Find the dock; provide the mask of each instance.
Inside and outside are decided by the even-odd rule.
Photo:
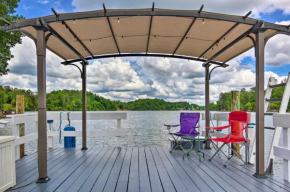
[[[233,160],[226,168],[221,164],[218,158],[208,161],[209,157],[213,154],[213,150],[203,150],[205,153],[205,158],[200,161],[196,155],[192,153],[183,160],[183,151],[176,151],[169,153],[168,147],[157,147],[151,146],[147,147],[132,148],[130,147],[92,147],[87,150],[56,148],[48,150],[48,175],[51,180],[47,183],[38,183],[34,182],[38,179],[37,153],[32,154],[16,161],[16,182],[15,191],[80,191],[84,192],[88,191],[121,192],[127,191],[134,192],[163,191],[167,192],[174,191],[182,192],[187,191],[275,191],[283,192],[290,191],[290,183],[276,176],[271,175],[266,179],[258,179],[252,176],[255,172],[253,165],[243,165],[237,160]]]

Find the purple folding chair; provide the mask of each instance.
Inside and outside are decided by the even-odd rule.
[[[169,132],[173,139],[173,145],[171,145],[170,153],[172,153],[172,151],[178,147],[179,147],[184,151],[185,151],[182,145],[182,140],[181,136],[187,136],[189,135],[193,137],[194,137],[200,134],[196,130],[196,128],[199,128],[199,125],[200,113],[181,113],[180,116],[180,124],[176,125],[170,125],[164,124]],[[180,131],[174,133],[170,132],[170,129],[173,127],[177,127],[180,126]]]

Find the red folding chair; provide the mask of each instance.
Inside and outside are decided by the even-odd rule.
[[[245,164],[245,162],[242,158],[242,157],[238,152],[243,145],[241,145],[247,143],[248,136],[247,131],[248,127],[248,123],[250,119],[250,117],[246,112],[242,111],[234,111],[229,114],[229,125],[224,126],[220,127],[206,127],[206,129],[209,129],[211,134],[212,132],[219,130],[226,129],[230,128],[230,132],[226,137],[216,138],[211,138],[210,134],[208,139],[212,141],[213,146],[216,151],[215,154],[208,160],[210,161],[218,154],[219,157],[224,165],[225,166],[227,166],[228,162],[231,160],[235,153]],[[229,148],[229,149],[233,151],[233,153],[231,156],[227,156],[222,150],[222,149],[226,144]],[[238,149],[234,149],[229,145],[232,143],[240,143],[241,147]],[[226,156],[227,160],[225,164],[224,164],[222,159],[219,154],[219,152]],[[223,143],[219,148],[217,144],[219,142]],[[244,132],[245,130],[245,134],[244,136]]]

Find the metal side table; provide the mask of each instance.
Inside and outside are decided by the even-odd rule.
[[[183,155],[183,160],[185,156],[185,155],[189,155],[192,151],[196,151],[194,152],[198,155],[199,159],[200,161],[201,159],[200,153],[202,153],[204,159],[204,153],[198,149],[196,147],[196,141],[205,141],[206,139],[206,138],[202,136],[198,136],[200,135],[194,137],[190,135],[186,135],[188,136],[181,136],[181,138],[187,141],[191,144],[191,148]]]

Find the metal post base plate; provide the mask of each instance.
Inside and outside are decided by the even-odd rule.
[[[51,179],[48,177],[44,178],[40,178],[35,182],[38,183],[46,183]]]
[[[88,148],[89,147],[84,147],[80,150],[87,150]]]
[[[264,174],[259,174],[255,173],[253,176],[259,179],[266,179],[268,177]]]

